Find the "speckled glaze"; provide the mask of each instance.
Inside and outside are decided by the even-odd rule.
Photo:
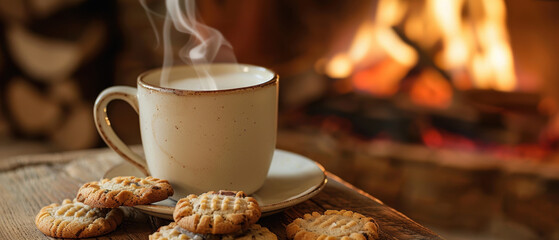
[[[160,69],[149,71],[139,76],[136,97],[141,129],[141,133],[146,162],[136,156],[123,156],[141,168],[147,166],[147,171],[156,178],[166,179],[172,184],[175,191],[174,199],[178,199],[192,193],[198,194],[212,190],[241,190],[248,194],[255,192],[262,186],[266,178],[274,152],[276,142],[277,118],[278,76],[267,69],[250,65],[214,64],[209,67],[216,71],[230,71],[263,72],[271,77],[257,85],[235,89],[204,91],[181,90],[159,87]],[[127,152],[125,145],[112,144],[117,135],[103,134],[103,124],[97,124],[101,135],[117,153]],[[193,73],[190,66],[171,67],[171,80],[187,77]],[[134,100],[126,100],[134,106]],[[103,117],[101,113],[98,120],[102,122]]]

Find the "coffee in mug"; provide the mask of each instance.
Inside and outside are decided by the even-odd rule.
[[[175,66],[168,69],[156,69],[141,74],[137,81],[137,88],[118,86],[111,87],[103,91],[96,100],[94,112],[96,126],[101,136],[110,148],[144,172],[155,177],[169,180],[175,190],[173,198],[178,199],[192,193],[197,194],[212,190],[241,190],[248,194],[255,192],[264,184],[275,149],[277,125],[278,91],[279,78],[277,74],[263,67],[241,64],[209,64],[201,66],[210,73],[214,81],[211,85],[215,88],[208,91],[206,82],[201,81],[194,66]],[[130,150],[112,130],[106,110],[108,103],[117,99],[127,101],[139,113],[140,129],[145,159]],[[168,76],[167,81],[160,84],[162,75]]]

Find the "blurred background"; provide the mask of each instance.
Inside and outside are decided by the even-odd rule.
[[[559,139],[559,69],[555,66],[559,60],[559,1],[529,0],[391,0],[349,1],[315,0],[304,1],[198,0],[199,14],[205,23],[220,30],[233,46],[238,62],[265,66],[278,72],[281,78],[278,147],[305,155],[322,164],[329,170],[448,239],[559,239],[559,162],[557,147]],[[135,86],[136,78],[142,72],[162,65],[162,50],[144,8],[135,0],[104,1],[82,0],[0,0],[0,159],[17,155],[105,147],[93,124],[92,105],[100,90],[115,85]],[[126,144],[141,144],[137,114],[126,103],[114,102],[109,109],[112,125]],[[152,11],[154,27],[161,29],[164,1],[145,1]],[[189,36],[175,35],[177,47],[185,43]]]

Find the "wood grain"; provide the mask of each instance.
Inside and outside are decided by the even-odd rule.
[[[74,198],[77,190],[85,182],[99,179],[108,169],[122,161],[118,156],[109,150],[103,149],[55,154],[35,155],[0,160],[0,239],[50,239],[35,228],[34,217],[42,207],[55,202],[59,203],[66,198]],[[279,239],[286,239],[285,226],[295,219],[313,211],[322,212],[327,209],[345,209],[358,212],[376,219],[380,227],[381,232],[380,239],[440,239],[440,237],[428,229],[414,222],[402,214],[383,204],[373,197],[356,189],[333,174],[329,174],[328,184],[321,193],[311,199],[279,213],[260,219],[259,223],[269,228],[273,232],[277,234]],[[123,224],[114,232],[96,239],[147,239],[149,234],[168,222],[154,217],[148,216],[132,208],[125,208],[126,216]]]

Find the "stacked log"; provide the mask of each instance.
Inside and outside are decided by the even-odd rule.
[[[0,117],[4,127],[14,137],[49,141],[61,149],[76,149],[94,147],[100,144],[93,122],[92,107],[96,95],[103,89],[114,83],[114,69],[119,38],[119,31],[116,22],[116,4],[109,1],[68,1],[64,0],[42,1],[27,0],[14,2],[0,1],[0,12],[2,16],[0,52],[3,56],[0,66]]]

